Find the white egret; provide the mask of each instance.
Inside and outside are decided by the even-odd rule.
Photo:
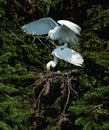
[[[69,46],[74,47],[78,45],[79,44],[79,40],[78,35],[80,35],[81,28],[78,25],[67,20],[58,20],[57,22],[55,21],[51,18],[47,17],[48,18],[42,18],[38,20],[31,22],[23,26],[22,27],[23,31],[27,33],[27,34],[38,35],[44,35],[48,34],[48,38],[49,38],[54,41],[56,40],[61,44],[67,43]]]
[[[27,33],[27,34],[38,35],[44,35],[48,34],[48,36],[47,37],[54,41],[57,40],[60,44],[64,44],[65,45],[58,46],[53,50],[51,54],[53,55],[54,59],[54,61],[52,61],[48,62],[46,66],[49,71],[51,66],[54,67],[56,66],[58,62],[58,58],[75,65],[77,66],[81,66],[82,65],[84,61],[81,55],[77,52],[69,48],[68,45],[72,47],[74,47],[79,44],[79,40],[78,35],[80,35],[81,28],[78,25],[67,20],[60,20],[56,22],[51,18],[47,17],[48,18],[42,18],[38,20],[34,21],[23,26],[22,27],[23,31]]]
[[[48,62],[46,66],[48,71],[49,70],[50,70],[51,67],[56,67],[56,66],[58,62],[58,58],[63,60],[74,65],[78,66],[82,66],[82,65],[84,61],[81,55],[77,52],[72,49],[71,49],[65,45],[61,46],[58,46],[53,50],[51,54],[54,58],[54,61],[52,61]]]

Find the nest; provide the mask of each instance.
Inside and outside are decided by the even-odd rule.
[[[46,128],[49,123],[48,118],[48,117],[52,119],[55,123],[55,126],[54,126],[57,130],[56,126],[61,126],[63,122],[67,122],[66,121],[70,123],[70,122],[67,116],[67,111],[68,106],[74,103],[74,101],[79,99],[79,83],[79,76],[82,70],[80,69],[72,69],[74,70],[70,70],[64,71],[60,73],[56,72],[40,73],[36,73],[36,79],[37,79],[34,84],[31,85],[34,91],[34,104],[33,106],[36,111],[36,113],[32,119],[32,130],[39,129],[45,129],[41,127],[45,127]]]

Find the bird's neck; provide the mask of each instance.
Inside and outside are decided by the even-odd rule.
[[[54,61],[53,65],[54,63],[53,67],[55,67],[56,66],[58,62],[58,59],[55,55],[54,57]]]
[[[59,40],[60,35],[59,37],[60,34],[59,33],[60,26],[58,26],[56,27],[52,30],[49,31],[50,38],[53,40]]]
[[[50,70],[51,67],[55,67],[56,66],[58,62],[58,58],[54,56],[54,61],[52,61],[48,62],[46,66],[48,71],[49,70]]]

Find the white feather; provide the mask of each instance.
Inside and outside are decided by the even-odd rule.
[[[48,34],[48,32],[52,29],[53,29],[57,26],[59,25],[52,19],[50,18],[41,18],[41,19],[31,22],[23,26],[22,27],[23,31],[27,33],[28,34],[37,35],[41,35]]]
[[[34,21],[23,26],[22,27],[23,31],[27,33],[27,34],[38,35],[43,35],[48,34],[48,37],[52,40],[57,40],[58,42],[62,44],[65,43],[69,44],[72,47],[76,47],[74,46],[79,44],[79,39],[77,35],[77,34],[80,35],[81,28],[78,25],[67,20],[58,20],[58,23],[51,18],[47,17],[48,18],[42,18],[38,20]]]
[[[78,66],[81,66],[82,65],[84,61],[81,55],[77,52],[72,49],[71,49],[68,47],[59,46],[53,50],[51,54],[52,55],[57,57],[58,58],[70,63],[71,64]]]
[[[42,18],[38,20],[32,22],[23,26],[22,27],[23,31],[27,33],[27,34],[38,35],[43,35],[48,34],[48,37],[52,40],[56,40],[60,43],[65,45],[61,46],[59,46],[54,49],[51,54],[54,56],[54,61],[51,61],[47,63],[47,68],[49,71],[51,66],[54,67],[56,66],[58,62],[58,58],[70,63],[77,66],[81,66],[82,65],[84,61],[81,55],[77,52],[73,50],[66,46],[69,44],[72,47],[79,44],[79,39],[77,35],[77,34],[80,35],[81,28],[78,25],[67,20],[59,20],[58,23],[53,20],[54,19],[47,17],[49,18]]]
[[[67,20],[58,20],[57,22],[62,25],[64,25],[70,29],[76,34],[80,35],[81,29],[79,25],[78,27],[78,25]]]

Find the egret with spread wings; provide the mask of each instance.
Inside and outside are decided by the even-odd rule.
[[[49,38],[54,41],[57,40],[61,45],[62,46],[57,46],[52,52],[53,57],[54,55],[54,61],[51,61],[47,63],[47,68],[49,71],[51,66],[54,67],[56,66],[58,62],[58,58],[75,65],[77,66],[81,66],[83,63],[83,59],[81,55],[77,52],[69,48],[68,46],[73,47],[77,46],[79,44],[79,40],[78,35],[80,35],[81,28],[78,25],[67,20],[58,20],[57,22],[53,20],[54,19],[47,17],[49,18],[42,18],[38,20],[34,21],[23,26],[22,27],[23,31],[28,34],[37,35],[46,35],[48,34],[47,38]]]
[[[58,20],[57,22],[55,21],[51,18],[47,17],[48,18],[42,18],[38,20],[31,22],[23,26],[22,27],[23,31],[28,34],[37,35],[44,35],[48,34],[47,38],[49,38],[54,41],[56,40],[61,44],[65,44],[65,43],[72,47],[74,47],[78,45],[79,44],[79,40],[78,35],[80,35],[81,28],[78,25],[67,20]]]
[[[71,64],[81,67],[84,61],[83,57],[77,52],[72,49],[71,49],[64,44],[63,46],[58,46],[53,50],[51,54],[54,58],[54,60],[48,62],[46,66],[48,71],[49,70],[50,70],[51,67],[56,67],[56,66],[58,62],[58,58],[63,60]]]

